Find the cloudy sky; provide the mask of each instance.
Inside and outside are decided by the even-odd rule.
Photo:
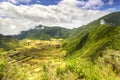
[[[0,0],[0,33],[6,35],[10,35],[19,34],[21,30],[22,31],[27,30],[33,28],[37,25],[41,24],[47,26],[59,26],[68,28],[72,28],[79,27],[99,18],[99,17],[103,16],[112,12],[120,11],[120,0]]]

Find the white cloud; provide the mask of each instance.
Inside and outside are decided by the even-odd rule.
[[[108,4],[111,5],[113,5],[114,1],[113,0],[109,0]]]
[[[10,25],[10,29],[12,30],[15,30],[16,28],[16,26],[14,25]]]
[[[77,5],[81,7],[85,5],[87,3],[84,1],[79,1],[78,0]]]
[[[83,7],[85,9],[97,9],[101,8],[104,4],[105,3],[101,0],[88,0]]]
[[[110,12],[115,12],[116,10],[116,8],[109,8],[105,11]]]
[[[5,15],[8,17],[4,18],[0,18],[0,33],[7,35],[10,34],[17,34],[21,32],[19,31],[27,30],[36,26],[37,25],[42,24],[48,26],[60,26],[64,27],[69,28],[79,27],[80,26],[88,23],[100,17],[109,13],[108,11],[90,10],[84,10],[75,6],[79,3],[80,5],[79,1],[75,0],[64,0],[60,2],[59,1],[58,5],[53,5],[47,6],[35,4],[34,5],[26,6],[25,5],[17,6],[7,2],[0,3],[0,15]],[[13,25],[11,30],[10,28],[11,24],[12,26]]]

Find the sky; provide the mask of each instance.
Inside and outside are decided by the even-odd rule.
[[[101,17],[110,13],[120,11],[120,0],[0,0],[0,33],[6,35],[13,35],[18,34],[22,31],[28,30],[36,27],[36,26],[41,24],[47,26],[59,26],[67,28],[74,28],[79,27],[86,24],[91,22]]]

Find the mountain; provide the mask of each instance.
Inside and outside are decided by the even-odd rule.
[[[32,40],[37,39],[48,40],[52,38],[67,38],[69,35],[71,31],[71,29],[68,29],[60,27],[48,27],[46,26],[40,25],[36,27],[36,28],[28,30],[29,31],[23,31],[18,35],[13,36],[18,39],[23,39],[27,38],[30,39],[34,39]]]
[[[96,52],[103,51],[103,50],[108,48],[118,50],[120,50],[120,40],[119,42],[120,38],[120,12],[115,12],[117,13],[112,13],[90,23],[89,24],[78,28],[74,30],[74,31],[69,37],[66,41],[67,45],[66,45],[67,47],[66,48],[67,50],[70,54],[76,52],[81,52],[77,55],[87,56],[91,56],[93,60],[93,54],[96,59],[95,54],[96,56],[101,55],[103,54],[99,53],[96,54]]]
[[[2,49],[7,50],[13,49],[17,47],[18,47],[18,43],[20,43],[15,39],[9,36],[3,36],[1,33],[0,35],[0,48],[4,48]]]
[[[76,72],[79,76],[79,79],[92,80],[120,80],[119,75],[120,77],[120,12],[116,12],[107,15],[103,17],[88,24],[75,29],[73,31],[70,35],[69,38],[67,38],[63,45],[64,49],[68,50],[67,51],[67,55],[66,56],[70,65],[70,67],[69,67],[72,72]]]
[[[115,12],[117,13],[112,13],[101,18],[92,22],[87,25],[80,27],[74,30],[74,31],[69,37],[66,41],[66,47],[65,47],[68,52],[68,57],[69,55],[72,56],[76,57],[79,56],[84,57],[88,57],[93,61],[99,57],[104,55],[104,51],[109,49],[116,50],[120,50],[120,12]]]

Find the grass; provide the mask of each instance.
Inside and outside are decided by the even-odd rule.
[[[70,71],[75,72],[77,75],[78,73],[77,78],[77,79],[92,80],[119,80],[119,78],[117,78],[117,77],[114,73],[109,66],[107,66],[100,64],[96,64],[94,65],[93,63],[86,59],[84,59],[76,58],[78,59],[68,60],[68,69],[70,69]]]
[[[90,80],[119,80],[119,79],[120,73],[119,75],[120,68],[118,67],[120,64],[119,65],[120,59],[120,57],[116,57],[115,54],[119,55],[120,53],[118,53],[120,50],[120,45],[119,41],[120,33],[120,27],[118,26],[117,26],[99,25],[99,23],[98,21],[94,21],[94,22],[87,25],[78,29],[72,34],[71,33],[70,37],[64,42],[68,44],[66,44],[65,48],[67,51],[67,56],[68,62],[65,64],[69,64],[68,67],[69,70],[75,74],[77,74],[77,79]],[[113,52],[109,51],[112,50],[113,50]],[[111,57],[111,53],[113,53],[112,55]],[[78,35],[75,35],[76,34]]]
[[[21,40],[20,43],[21,47],[14,49],[11,50],[5,53],[3,49],[1,49],[1,53],[4,54],[0,56],[3,58],[0,58],[1,59],[0,66],[0,76],[1,80],[8,80],[6,79],[15,80],[119,80],[119,76],[118,78],[119,72],[119,65],[118,67],[119,62],[119,58],[117,58],[119,55],[119,51],[115,50],[114,51],[110,50],[103,51],[103,56],[99,56],[94,63],[91,61],[89,57],[87,58],[83,57],[79,57],[78,52],[80,55],[79,51],[73,56],[71,58],[65,57],[67,55],[67,51],[62,48],[63,47],[57,48],[56,49],[56,45],[62,45],[60,39],[60,43],[58,40],[49,41],[33,40]],[[91,43],[92,46],[85,52],[83,56],[85,55],[95,46],[102,43],[102,39],[101,41],[95,44],[96,43]],[[113,62],[113,60],[111,57],[111,56],[113,52],[117,54],[117,56]],[[9,60],[7,55],[10,55],[11,53],[13,57]],[[14,55],[17,53],[18,53],[18,55]],[[87,56],[91,55],[93,54],[90,54]],[[115,54],[114,56],[116,56]],[[97,47],[96,48],[97,50]]]

